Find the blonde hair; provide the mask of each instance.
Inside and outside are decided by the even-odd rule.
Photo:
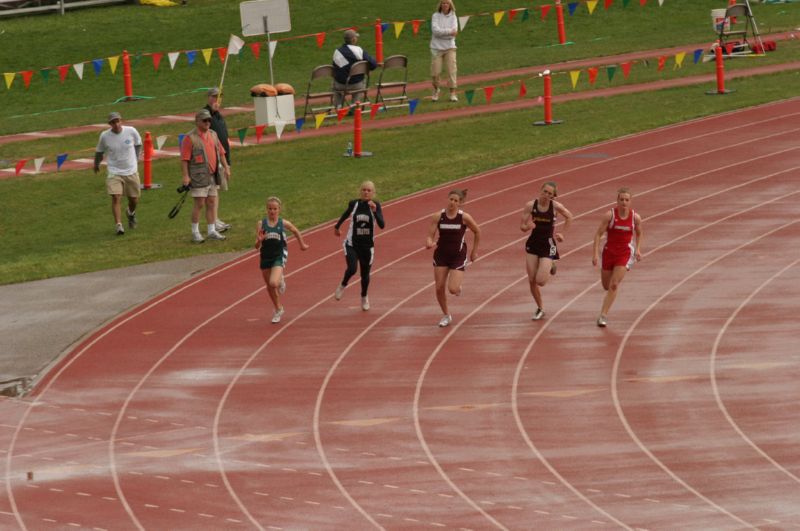
[[[278,203],[279,207],[282,207],[282,202],[278,197],[274,196],[271,196],[267,198],[266,203],[267,205],[272,202]]]
[[[450,6],[450,11],[451,13],[455,13],[455,6],[453,2],[453,0],[440,0],[438,3],[437,8],[437,12],[442,13],[442,3],[448,3]]]
[[[627,194],[631,196],[632,198],[632,194],[629,187],[622,187],[618,189],[617,193],[617,197],[618,197],[622,194]]]
[[[451,195],[457,195],[462,203],[463,202],[464,202],[466,198],[468,189],[464,188],[466,189],[455,189],[451,190],[448,194],[448,198]]]

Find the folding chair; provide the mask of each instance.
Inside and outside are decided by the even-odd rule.
[[[748,0],[744,0],[744,3],[739,3],[728,7],[726,10],[724,23],[720,24],[720,29],[718,37],[720,45],[726,51],[733,42],[741,43],[733,48],[734,52],[729,55],[743,55],[751,53],[754,48],[763,52],[763,44]],[[756,45],[751,45],[748,40],[748,36],[751,32]]]
[[[323,65],[313,68],[307,89],[305,107],[303,117],[307,116],[309,112],[314,113],[318,111],[323,111],[328,112],[334,108],[333,103],[334,92],[331,88],[332,78],[333,80],[334,69],[332,65]],[[325,79],[327,82],[326,86],[327,90],[318,92],[312,92],[313,86],[318,79]],[[327,100],[327,105],[319,107],[311,107],[311,100]]]
[[[361,60],[356,62],[351,65],[346,82],[342,100],[343,104],[348,94],[353,101],[358,94],[363,94],[363,101],[369,102],[368,93],[370,75],[369,62]],[[364,87],[362,88],[354,89],[350,88],[351,80],[354,77],[359,75],[364,75]]]
[[[407,74],[408,58],[403,55],[394,55],[386,58],[377,83],[377,91],[375,100],[377,104],[384,103],[384,108],[399,107],[404,106],[408,104],[407,89]],[[402,80],[386,81],[384,78],[388,70],[398,70],[401,74],[389,74],[390,77],[395,76],[400,76]],[[388,88],[393,94],[398,91],[394,89],[399,89],[400,94],[394,96],[386,97],[382,94]],[[387,105],[387,103],[397,103],[393,105]]]

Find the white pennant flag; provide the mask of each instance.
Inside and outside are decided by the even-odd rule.
[[[458,17],[460,28],[462,32],[470,18],[469,14],[468,16],[464,16]]]
[[[83,73],[84,67],[84,63],[77,63],[72,65],[75,71],[79,78],[80,79],[82,80]]]
[[[35,173],[39,173],[45,159],[45,157],[35,158],[34,163],[35,169]]]
[[[283,121],[276,121],[275,123],[276,135],[278,139],[280,139],[285,126],[285,122]]]
[[[664,5],[663,4],[664,0],[659,0],[659,5],[660,7]]]
[[[277,41],[271,41],[270,40],[269,45],[270,58],[273,58],[275,50],[277,45]]]
[[[170,52],[169,54],[168,52],[168,57],[171,69],[174,69],[176,63],[179,57],[180,53],[181,52]]]
[[[156,138],[156,149],[160,151],[162,148],[168,137],[167,135],[161,135]]]
[[[238,54],[243,47],[245,43],[242,39],[237,36],[232,34],[230,37],[229,42],[227,53],[230,54]]]

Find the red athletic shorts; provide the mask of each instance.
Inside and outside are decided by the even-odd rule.
[[[602,253],[602,270],[612,270],[616,267],[620,266],[630,270],[635,260],[635,254],[633,245],[629,244],[627,248],[619,252],[612,251],[605,247]]]

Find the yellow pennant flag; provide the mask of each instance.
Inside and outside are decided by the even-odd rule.
[[[5,82],[8,90],[10,88],[16,75],[16,73],[11,72],[13,73],[4,73]]]
[[[112,75],[115,74],[115,71],[117,67],[119,59],[119,56],[112,56],[107,58]]]
[[[505,13],[505,11],[498,11],[500,12],[496,12],[493,14],[495,26],[498,26],[503,17]]]
[[[315,114],[316,129],[320,129],[319,128],[323,122],[326,117],[326,113]]]
[[[397,37],[398,39],[405,25],[405,22],[395,22],[394,25],[396,39]]]
[[[589,0],[586,4],[590,15],[592,14],[596,7],[598,2],[598,0]]]
[[[205,48],[207,49],[202,49],[202,53],[205,61],[207,65],[209,65],[213,49],[211,48]]]
[[[686,55],[686,52],[680,52],[675,55],[675,65],[673,69],[681,68],[682,67],[682,63]]]
[[[579,78],[581,73],[580,69],[575,71],[570,71],[570,76],[572,84],[572,88],[575,89]]]

